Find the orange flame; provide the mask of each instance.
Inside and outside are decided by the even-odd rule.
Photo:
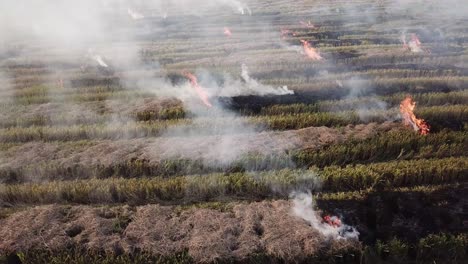
[[[224,27],[224,35],[228,37],[231,37],[232,35],[232,33],[228,27]]]
[[[323,57],[319,54],[315,48],[311,46],[311,45],[308,41],[302,40],[301,41],[303,44],[304,51],[308,57],[312,59],[313,60],[323,60]]]
[[[413,102],[412,98],[408,96],[400,103],[400,111],[403,119],[403,123],[408,126],[411,126],[414,130],[418,132],[422,135],[426,135],[429,133],[430,129],[429,125],[422,119],[418,119],[413,112],[417,103]]]
[[[337,228],[341,226],[342,225],[341,221],[338,217],[334,216],[331,216],[327,215],[323,217],[323,222],[326,223],[331,226]]]
[[[188,78],[190,82],[192,87],[196,92],[205,105],[209,107],[212,107],[212,105],[209,100],[208,98],[208,94],[206,92],[198,83],[196,76],[188,72],[184,72],[183,75],[187,78]]]

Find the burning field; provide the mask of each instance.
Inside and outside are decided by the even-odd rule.
[[[391,1],[271,1],[261,0],[109,1],[105,0],[63,1],[43,1],[22,0],[0,2],[0,209],[0,263],[404,263],[465,263],[468,256],[468,202],[467,198],[468,154],[468,9],[462,0],[434,1],[405,0]]]

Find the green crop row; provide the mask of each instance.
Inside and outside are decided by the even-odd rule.
[[[164,120],[134,123],[133,122],[84,125],[62,126],[34,126],[22,128],[18,127],[3,129],[0,130],[0,142],[4,143],[13,142],[46,141],[69,141],[89,139],[121,139],[145,137],[158,136],[170,126],[184,122],[187,124],[190,120],[175,120]]]
[[[393,107],[397,110],[400,102],[409,94],[403,93],[386,96],[372,97],[362,97],[351,99],[334,100],[326,101],[321,101],[311,104],[298,103],[294,104],[275,105],[263,107],[258,114],[261,115],[280,115],[306,113],[328,112],[349,111],[355,109],[377,107],[376,103],[380,102],[384,102],[388,104],[386,107]],[[419,93],[412,96],[413,101],[417,102],[416,112],[418,112],[420,108],[424,108],[430,106],[442,106],[438,109],[447,109],[447,106],[460,105],[460,106],[468,102],[468,91],[464,90],[465,91],[460,91],[445,93]]]
[[[62,113],[55,115],[48,116],[46,115],[37,115],[25,117],[7,118],[0,120],[0,128],[6,128],[23,127],[55,125],[56,126],[71,126],[79,124],[82,125],[101,124],[113,119],[120,120],[129,119],[139,121],[164,120],[175,119],[181,119],[185,118],[187,114],[181,105],[172,107],[145,111],[140,111],[121,115],[117,114],[103,113],[98,113],[88,114],[81,116],[71,116],[67,113]]]
[[[386,242],[379,241],[376,245],[359,248],[353,247],[344,247],[326,252],[318,253],[314,256],[296,256],[306,263],[316,263],[320,264],[333,263],[387,264],[392,263],[440,263],[463,264],[468,256],[468,235],[464,233],[459,234],[439,233],[428,235],[413,243],[395,238]],[[0,263],[30,263],[58,263],[81,264],[120,264],[143,263],[175,264],[194,263],[187,250],[168,256],[157,256],[144,252],[137,252],[133,254],[120,254],[81,250],[72,248],[65,251],[56,252],[48,250],[37,249],[25,252],[17,252],[0,255]],[[285,263],[285,259],[259,252],[242,260],[242,263],[254,264]],[[220,259],[215,263],[238,263],[230,259]]]
[[[422,78],[463,77],[458,71],[453,69],[445,70],[406,69],[391,69],[381,69],[361,71],[331,73],[321,76],[313,76],[313,80],[323,82],[327,81],[336,82],[336,80],[368,80],[368,82],[372,82],[373,80],[388,79]],[[303,75],[298,75],[297,71],[286,70],[278,76],[272,75],[271,72],[265,71],[260,73],[252,74],[254,77],[258,76],[265,83],[273,85],[298,85],[311,82],[312,78],[311,76]],[[349,52],[344,54],[354,55],[353,51],[348,51]]]
[[[410,186],[464,182],[468,181],[468,158],[458,158],[400,161],[362,165],[349,166],[342,168],[335,166],[327,167],[321,170],[313,168],[309,171],[288,169],[268,172],[251,172],[224,174],[214,174],[172,177],[166,179],[159,177],[148,177],[128,179],[122,178],[98,179],[67,181],[55,181],[44,183],[2,184],[0,190],[0,200],[11,203],[54,203],[61,202],[84,203],[122,203],[173,202],[188,201],[193,202],[208,201],[222,197],[241,197],[246,200],[249,196],[254,199],[270,197],[286,197],[292,190],[315,190],[321,187],[323,192],[337,192],[389,188]]]
[[[376,80],[372,81],[372,86],[375,90],[378,95],[391,95],[397,93],[408,93],[435,92],[439,92],[455,90],[462,90],[468,83],[468,78],[464,76],[460,77],[444,77],[422,78],[388,78]]]
[[[386,242],[378,241],[374,247],[368,246],[364,249],[363,258],[363,263],[460,263],[460,264],[465,262],[468,255],[468,234],[464,233],[458,234],[440,233],[438,234],[431,234],[420,239],[415,243],[411,243],[395,238],[392,239]]]
[[[47,126],[13,127],[0,130],[0,142],[56,141],[64,141],[90,139],[109,139],[151,137],[158,136],[170,126],[177,126],[188,125],[193,122],[189,119],[173,119],[165,120],[163,116],[183,116],[183,110],[177,109],[155,113],[150,113],[141,114],[140,119],[145,119],[160,116],[163,120],[153,120],[140,122],[117,123],[64,126]],[[297,129],[315,126],[339,127],[354,124],[376,122],[380,123],[398,116],[396,110],[390,111],[373,111],[367,114],[364,121],[355,111],[331,113],[333,112],[304,113],[281,115],[242,117],[234,119],[212,118],[203,118],[191,125],[193,129],[200,129],[208,134],[212,133],[209,128],[215,126],[227,126],[237,122],[241,125],[249,123],[254,126],[261,128],[267,127],[274,130],[282,130]],[[464,105],[425,107],[419,108],[416,114],[427,121],[431,127],[433,133],[443,129],[464,130],[468,121],[468,108]]]
[[[361,123],[360,119],[365,118],[365,122],[382,122],[389,118],[398,116],[397,107],[388,112],[381,110],[368,110],[364,117],[360,117],[353,109],[365,109],[369,105],[375,105],[375,99],[368,97],[363,98],[331,101],[323,101],[313,104],[303,104],[275,105],[262,108],[257,117],[252,117],[254,122],[268,125],[274,129],[303,128],[309,126],[338,126]],[[429,118],[432,122],[437,124],[435,128],[440,129],[447,127],[461,130],[466,122],[468,108],[464,105],[454,105],[458,103],[463,103],[468,100],[466,91],[459,92],[419,94],[414,97],[420,107],[416,108],[416,113],[424,118]],[[53,123],[50,117],[40,115],[24,118],[9,118],[1,121],[0,125],[4,128],[35,126],[44,126],[48,124],[62,125],[85,124],[100,124],[112,118],[106,114],[87,117],[81,117],[76,120],[70,119],[68,115],[54,116]],[[127,118],[143,121],[175,119],[185,118],[188,114],[182,106],[173,106],[156,111],[150,110],[130,113]],[[403,94],[379,98],[394,105],[404,98]],[[423,107],[427,104],[437,106]],[[451,104],[445,107],[440,104]],[[249,112],[244,110],[244,115]],[[250,111],[249,115],[255,114]]]
[[[6,97],[2,100],[0,100],[0,105],[10,105],[12,104],[21,105],[42,104],[65,99],[75,102],[83,102],[102,101],[110,99],[132,100],[138,98],[154,98],[156,94],[147,92],[126,90],[120,91],[96,91],[88,93],[64,94],[65,95],[43,94],[35,94],[19,96],[14,96],[10,98],[11,100],[7,102],[8,97]]]
[[[79,164],[64,164],[52,159],[42,163],[26,164],[20,168],[3,167],[0,171],[0,177],[3,182],[25,182],[32,174],[37,179],[45,179],[49,180],[60,179],[75,179],[98,178],[156,176],[166,177],[178,175],[201,174],[216,172],[260,171],[300,167],[300,168],[315,167],[321,168],[334,165],[343,166],[350,164],[381,162],[392,160],[403,160],[437,158],[458,157],[468,156],[468,144],[466,132],[447,132],[431,134],[427,136],[421,136],[410,130],[406,131],[395,131],[378,135],[365,140],[353,140],[339,144],[334,144],[318,149],[302,149],[285,154],[263,155],[250,153],[229,164],[218,164],[214,161],[209,163],[196,159],[192,160],[186,159],[171,159],[158,161],[140,160],[127,160],[119,161],[111,165],[97,165],[91,167]],[[60,148],[71,149],[78,151],[83,149],[96,141],[75,141],[58,143],[64,145]],[[14,145],[4,143],[5,151],[14,152]]]
[[[427,184],[438,184],[454,182],[463,182],[468,180],[468,159],[464,157],[460,158],[430,159],[396,161],[381,163],[376,163],[365,165],[349,165],[343,168],[336,166],[326,167],[321,171],[320,175],[323,182],[323,189],[328,190],[339,191],[356,190],[370,188],[399,187],[404,186],[411,186]]]
[[[398,159],[405,160],[423,158],[439,158],[457,156],[468,156],[468,141],[467,132],[445,132],[430,134],[426,136],[421,136],[410,131],[393,131],[361,141],[352,140],[344,143],[330,145],[318,150],[302,150],[294,154],[293,158],[296,163],[303,166],[314,166],[323,167],[333,165],[337,165],[342,166],[348,164],[373,162],[377,162]]]
[[[251,118],[257,123],[266,124],[271,128],[277,130],[298,129],[313,126],[344,126],[350,124],[354,124],[376,122],[380,123],[389,120],[397,118],[399,114],[397,109],[392,109],[388,111],[376,110],[370,110],[338,112],[314,112],[317,106],[299,105],[294,105],[290,106],[278,106],[279,110],[275,109],[269,112],[279,114],[277,115],[260,116]],[[415,113],[418,117],[426,120],[432,128],[432,131],[438,131],[444,129],[463,130],[468,121],[468,107],[465,105],[452,105],[450,106],[444,106],[422,107],[418,108]],[[286,114],[282,114],[282,109],[288,109],[294,114],[288,114],[286,110]],[[294,113],[301,111],[312,111],[308,113]]]

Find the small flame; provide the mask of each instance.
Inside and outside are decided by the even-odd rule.
[[[411,35],[411,39],[407,42],[406,37],[404,34],[401,36],[401,40],[403,44],[403,48],[406,50],[408,50],[414,53],[421,53],[423,52],[430,53],[429,50],[423,48],[421,41],[419,39],[416,34],[412,33]]]
[[[228,37],[231,37],[232,36],[232,32],[231,31],[228,27],[224,27],[224,35]]]
[[[63,89],[64,87],[64,83],[62,78],[59,78],[57,81],[57,85],[58,87]]]
[[[400,111],[403,119],[403,123],[408,126],[411,126],[414,130],[418,132],[422,135],[426,135],[429,134],[430,128],[428,124],[422,119],[418,119],[413,112],[417,103],[413,102],[412,98],[408,96],[400,103]]]
[[[317,61],[323,60],[323,57],[319,54],[315,48],[311,46],[311,45],[308,41],[302,40],[301,41],[303,44],[304,51],[309,58],[313,60],[319,60]]]
[[[183,73],[183,74],[190,82],[192,87],[196,92],[200,98],[207,107],[212,107],[212,105],[209,100],[208,98],[208,94],[206,92],[198,83],[196,76],[191,73],[187,72]]]
[[[327,224],[332,227],[336,228],[340,228],[342,225],[342,223],[340,219],[336,216],[325,215],[323,218],[323,222]]]
[[[304,21],[300,21],[300,24],[305,27],[307,28],[311,28],[311,29],[315,28],[315,25],[312,24],[310,20],[306,22]]]
[[[288,29],[285,29],[281,28],[281,37],[283,40],[287,38],[291,33],[292,32]]]
[[[281,35],[281,37],[284,41],[287,37],[292,36],[297,36],[298,34],[299,33],[289,30],[291,29],[282,28],[280,29]]]

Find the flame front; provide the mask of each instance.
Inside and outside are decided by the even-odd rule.
[[[411,126],[414,130],[418,132],[422,135],[426,135],[428,134],[430,129],[428,124],[422,119],[419,119],[415,117],[414,111],[416,104],[417,103],[413,102],[412,98],[408,96],[400,103],[400,111],[403,119],[403,123],[408,126]]]
[[[317,61],[323,60],[323,57],[319,54],[315,48],[313,48],[309,42],[304,40],[301,40],[301,41],[303,44],[304,51],[309,58],[313,60],[319,60]]]
[[[193,89],[195,90],[199,97],[207,107],[212,107],[212,105],[209,100],[208,98],[208,94],[206,92],[198,83],[196,76],[191,73],[185,72],[183,75],[189,80]]]

